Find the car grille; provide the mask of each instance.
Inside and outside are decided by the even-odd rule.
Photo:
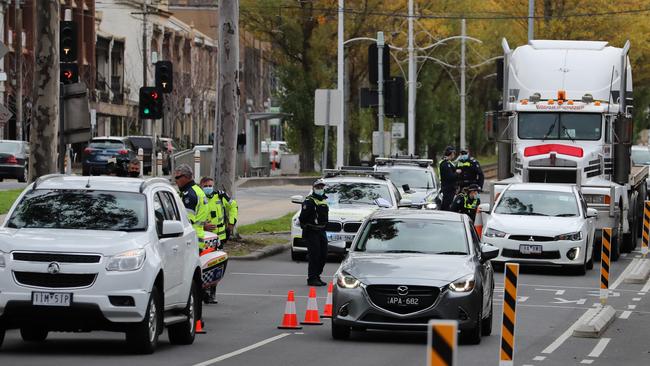
[[[408,286],[408,294],[404,296],[399,295],[397,289],[401,285],[369,285],[366,290],[371,301],[377,306],[388,311],[399,314],[407,314],[416,312],[431,307],[435,302],[441,290],[437,287],[417,286]],[[404,300],[408,298],[418,298],[417,305],[410,305],[390,304],[387,300],[391,298],[400,298]]]
[[[14,274],[15,279],[18,284],[27,286],[49,288],[78,288],[91,286],[95,280],[97,274],[70,274],[60,273],[54,274],[34,272],[21,272],[15,271]]]
[[[555,259],[560,259],[561,257],[559,251],[544,251],[540,254],[524,254],[517,250],[503,248],[501,255],[505,257],[513,258],[526,259],[548,259],[546,260]]]
[[[428,324],[429,319],[437,319],[434,317],[425,317],[403,318],[391,317],[391,316],[375,314],[367,314],[360,320],[363,321],[377,323],[393,323],[416,324]]]
[[[357,233],[361,225],[361,223],[357,222],[348,222],[350,223],[345,223],[343,226],[343,231],[349,233]]]
[[[532,235],[534,236],[528,235],[510,235],[509,238],[510,240],[523,241],[530,241],[531,236],[533,238],[535,242],[545,242],[554,241],[554,237],[542,236],[538,236]]]
[[[17,261],[46,262],[73,263],[99,263],[102,258],[98,255],[82,255],[72,254],[50,253],[17,252],[13,254],[13,259]]]
[[[337,222],[333,222],[331,221],[327,223],[326,227],[326,231],[331,232],[339,232],[342,230],[342,226],[341,223]]]

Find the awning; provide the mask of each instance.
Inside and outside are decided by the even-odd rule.
[[[274,119],[281,119],[292,116],[293,115],[289,113],[275,112],[255,112],[251,113],[246,113],[246,118],[251,121],[256,121]]]

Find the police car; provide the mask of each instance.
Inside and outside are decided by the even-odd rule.
[[[342,249],[331,245],[335,243],[345,242],[348,249],[364,219],[372,213],[381,208],[397,208],[399,204],[410,204],[409,200],[403,199],[398,189],[392,181],[386,178],[386,172],[376,172],[373,168],[353,167],[345,167],[339,170],[326,170],[322,181],[326,184],[325,191],[329,208],[329,220],[326,229],[330,252],[341,253]],[[300,209],[292,218],[291,232],[292,240],[291,256],[293,260],[303,260],[307,252],[307,244],[302,238],[302,231],[299,220]],[[301,205],[305,197],[297,195],[290,198],[292,202]]]
[[[437,181],[435,172],[432,166],[433,161],[429,159],[420,159],[407,157],[405,158],[376,158],[375,170],[379,172],[385,172],[392,182],[398,187],[403,198],[411,200],[413,204],[429,204],[433,202],[439,191],[439,186]]]

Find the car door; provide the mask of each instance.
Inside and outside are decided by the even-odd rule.
[[[170,214],[168,199],[164,194],[164,190],[159,190],[154,193],[153,203],[156,220],[156,227],[159,240],[159,246],[163,259],[165,281],[166,297],[173,302],[178,301],[179,287],[182,282],[183,246],[183,236],[166,238],[162,238],[162,222],[165,220],[174,220],[174,216]]]
[[[483,315],[488,314],[490,310],[490,305],[492,296],[493,282],[492,270],[490,262],[488,261],[481,263],[480,259],[481,257],[480,240],[473,225],[469,225],[471,234],[471,240],[475,254],[476,252],[477,264],[479,267],[478,271],[482,279],[481,283],[483,284]]]

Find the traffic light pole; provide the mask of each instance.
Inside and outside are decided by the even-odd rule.
[[[59,120],[58,139],[59,143],[58,148],[58,166],[60,174],[65,174],[65,156],[66,150],[64,134],[65,128],[65,111],[64,107],[65,93],[65,88],[63,83],[59,83]]]
[[[20,1],[15,0],[15,27],[16,41],[15,56],[14,58],[16,74],[15,73],[16,85],[15,101],[16,109],[15,121],[16,133],[16,140],[24,140],[22,127],[23,121],[23,62],[22,51],[23,47],[22,40],[22,11],[20,7]]]
[[[384,84],[383,61],[383,55],[385,42],[384,39],[384,35],[381,31],[377,33],[378,63],[378,108],[378,112],[379,148],[379,156],[381,157],[385,156],[384,141]]]

